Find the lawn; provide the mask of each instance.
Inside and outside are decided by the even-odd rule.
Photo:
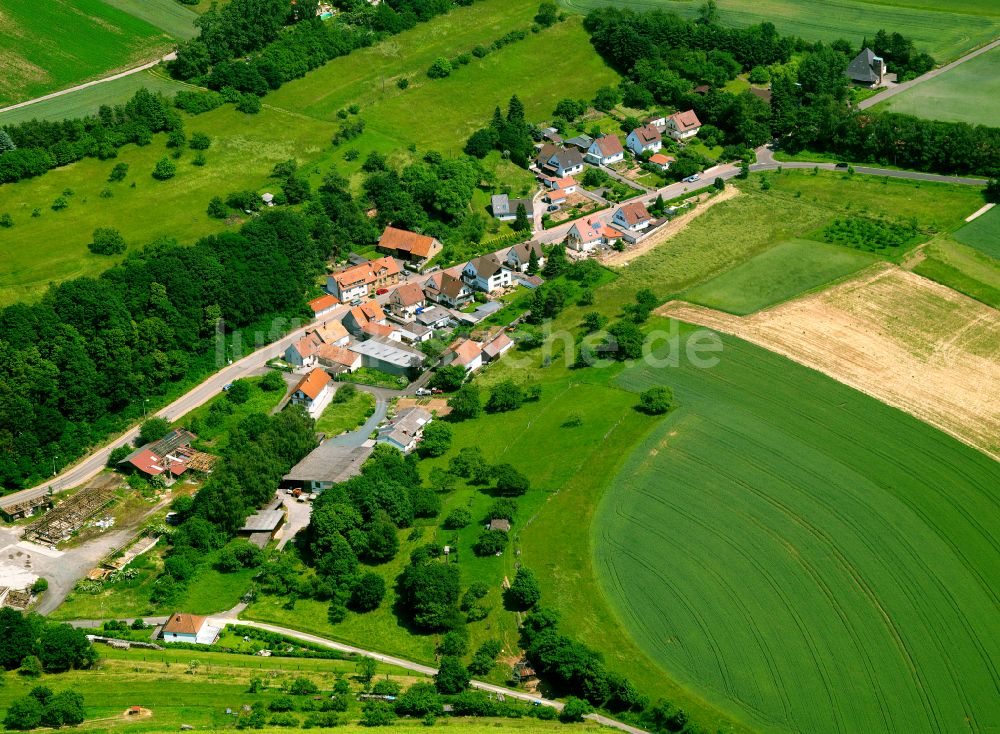
[[[245,403],[237,405],[228,399],[227,395],[220,394],[185,415],[177,424],[186,427],[198,435],[198,446],[206,451],[218,453],[226,444],[229,434],[243,419],[254,413],[269,414],[280,402],[284,395],[284,391],[268,392],[260,388],[261,378],[254,377],[245,379],[251,384],[250,398]],[[221,404],[222,410],[212,410],[215,404]]]
[[[636,391],[664,383],[673,388],[679,408],[633,449],[602,502],[592,529],[598,574],[621,619],[643,650],[674,678],[756,729],[775,731],[955,731],[997,720],[1000,713],[995,666],[1000,656],[1000,628],[995,614],[1000,555],[993,530],[998,520],[994,488],[1000,485],[1000,467],[987,457],[908,416],[785,359],[727,336],[718,366],[699,370],[687,363],[669,370],[637,366],[621,374],[618,385]]]
[[[49,283],[85,275],[96,276],[121,258],[93,255],[86,249],[95,228],[108,225],[118,228],[131,248],[141,247],[158,238],[169,237],[185,243],[226,228],[225,222],[207,217],[206,208],[210,198],[239,189],[265,189],[273,164],[296,156],[301,160],[317,155],[327,145],[333,126],[321,121],[275,109],[266,109],[256,116],[241,114],[229,106],[186,120],[187,133],[202,131],[213,137],[212,147],[206,152],[207,166],[195,167],[189,150],[177,162],[177,176],[167,181],[155,181],[150,174],[156,162],[166,154],[165,135],[156,135],[152,144],[144,147],[124,146],[115,160],[86,159],[52,171],[38,178],[0,186],[0,213],[11,213],[15,227],[0,230],[0,256],[6,266],[0,270],[0,305],[38,298]],[[107,184],[108,173],[120,161],[130,166],[127,179],[119,183]],[[62,211],[51,210],[53,201],[63,195],[70,205]],[[99,195],[106,190],[113,195],[108,199]],[[39,217],[31,215],[38,208]]]
[[[344,402],[339,402],[335,399],[328,406],[316,422],[316,431],[324,433],[328,437],[335,436],[361,426],[374,411],[375,405],[375,398],[369,393],[359,390]]]
[[[0,107],[29,99],[156,58],[169,51],[172,45],[172,37],[153,24],[100,0],[57,0],[39,3],[35,0],[5,0],[0,11]],[[173,0],[156,0],[165,4]],[[139,4],[137,0],[131,0],[130,4]]]
[[[908,114],[930,119],[995,126],[1000,118],[1000,48],[995,48],[940,75],[910,88],[878,105],[876,109]]]
[[[825,0],[822,13],[817,13],[815,0],[757,0],[751,3],[740,0],[718,0],[719,18],[723,24],[742,27],[764,22],[773,23],[780,34],[798,36],[810,41],[831,41],[844,38],[856,46],[881,28],[913,38],[918,49],[928,52],[940,63],[949,61],[995,38],[1000,30],[1000,18],[992,0],[962,0],[952,9],[952,4],[920,0],[896,2],[881,0]],[[584,13],[596,7],[613,5],[641,12],[656,9],[673,12],[690,19],[695,16],[701,3],[684,0],[561,0],[564,7]]]
[[[995,206],[990,210],[973,220],[954,232],[953,237],[960,242],[973,248],[995,259],[1000,261],[1000,207]]]
[[[745,315],[776,304],[856,272],[877,260],[874,256],[844,247],[802,239],[793,239],[782,242],[728,271],[684,293],[683,298],[687,301],[741,315]]]

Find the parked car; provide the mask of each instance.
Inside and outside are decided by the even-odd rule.
[[[700,180],[700,174],[694,174],[683,179],[683,182],[688,183],[692,183]]]
[[[227,383],[229,384],[224,385],[223,390],[225,392],[227,392],[234,387],[232,383]]]
[[[390,291],[386,288],[380,288],[376,290],[376,295],[383,295],[389,292]]]
[[[555,204],[552,204],[547,207],[546,211],[549,212],[554,212],[559,210],[560,209],[559,205]]]
[[[845,162],[838,162],[835,167],[838,169],[845,169],[849,167],[849,164]]]
[[[432,388],[431,390],[431,394],[437,395],[438,394],[442,394],[443,390],[439,388]]]
[[[362,303],[362,299],[360,298],[354,298],[350,303],[351,306],[360,306]]]
[[[427,388],[421,387],[416,389],[416,396],[428,396],[432,394],[432,391]]]

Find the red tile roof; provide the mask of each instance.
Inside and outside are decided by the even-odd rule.
[[[363,322],[360,329],[365,333],[373,336],[390,337],[395,329],[387,324],[381,324],[374,322]]]
[[[639,141],[643,146],[651,144],[661,140],[662,138],[658,129],[654,126],[650,124],[646,124],[633,130]]]
[[[357,363],[361,359],[359,355],[344,347],[333,345],[325,345],[318,350],[318,355],[321,359],[338,364],[350,367]]]
[[[415,283],[407,283],[397,287],[390,297],[390,301],[405,307],[419,304],[425,300],[423,292],[419,286]]]
[[[676,160],[673,156],[669,156],[659,153],[657,153],[648,158],[651,163],[662,165],[668,164]]]
[[[615,135],[608,134],[598,138],[595,141],[601,153],[602,157],[607,158],[624,152],[620,139]]]
[[[185,634],[197,635],[206,621],[206,617],[182,613],[174,613],[164,625],[162,629],[162,633]]]
[[[474,361],[482,352],[482,345],[470,339],[466,339],[452,345],[451,350],[456,356],[454,364],[464,366]]]
[[[304,394],[311,400],[315,400],[326,386],[331,382],[330,376],[323,370],[319,368],[314,368],[302,379],[296,387],[294,391],[300,391]]]
[[[340,303],[334,296],[327,294],[312,300],[308,304],[316,314],[329,309]]]
[[[643,203],[639,202],[633,202],[621,206],[619,211],[621,212],[625,220],[629,225],[633,225],[643,221],[651,220],[651,216]]]
[[[404,252],[424,258],[431,256],[441,249],[439,243],[431,237],[388,226],[384,231],[379,242],[379,247],[386,249]]]
[[[693,110],[689,110],[676,113],[670,116],[669,120],[673,121],[674,127],[680,132],[685,132],[690,130],[699,128],[701,124],[697,116]]]
[[[381,278],[400,274],[399,264],[391,257],[387,256],[348,268],[332,276],[337,283],[343,288],[363,283],[369,285]]]

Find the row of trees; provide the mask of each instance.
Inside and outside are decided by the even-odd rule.
[[[10,608],[0,608],[0,660],[0,668],[7,670],[19,669],[25,675],[36,676],[42,673],[60,673],[75,669],[85,669],[92,666],[97,656],[84,632],[68,625],[49,622],[37,614],[25,614]]]

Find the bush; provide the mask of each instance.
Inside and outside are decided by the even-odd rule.
[[[298,696],[307,695],[313,695],[318,693],[319,689],[317,685],[308,678],[299,676],[289,686],[288,691],[290,694]]]
[[[443,711],[441,698],[434,685],[429,683],[415,683],[396,700],[395,707],[396,713],[405,716],[419,717],[428,715],[435,716],[440,715]]]
[[[102,227],[94,230],[92,237],[92,241],[88,244],[88,249],[95,254],[106,255],[113,255],[123,253],[126,249],[126,245],[124,239],[118,230],[110,227]]]
[[[171,179],[176,173],[176,165],[169,159],[165,157],[159,160],[155,166],[152,175],[153,178],[161,181]]]
[[[506,379],[496,384],[492,389],[485,408],[489,412],[505,412],[514,410],[520,407],[524,400],[524,394],[520,386],[512,380]]]
[[[429,68],[427,72],[427,76],[433,79],[444,78],[450,75],[452,71],[452,64],[446,57],[438,57]]]
[[[14,226],[14,221],[12,217],[9,213],[5,213],[2,215],[0,215],[0,227],[6,228],[10,228]]]
[[[469,525],[472,521],[472,516],[469,510],[465,508],[456,508],[447,515],[443,523],[443,528],[451,530],[455,530],[463,528]]]
[[[51,207],[55,211],[59,211],[63,210],[69,206],[68,202],[66,198],[62,196],[55,198]]]
[[[584,716],[592,712],[593,708],[585,701],[575,697],[571,696],[566,699],[565,704],[559,716],[560,721],[564,723],[573,723],[583,721]]]
[[[640,409],[644,412],[651,415],[661,415],[667,413],[671,408],[673,404],[673,396],[672,392],[668,387],[651,387],[640,394]]]
[[[211,138],[206,134],[202,132],[194,132],[190,139],[189,146],[194,150],[207,150],[211,144]]]
[[[235,572],[245,568],[256,568],[264,562],[264,555],[262,550],[245,539],[233,539],[220,551],[217,566],[222,572]]]
[[[286,388],[286,384],[281,372],[275,370],[271,370],[260,380],[259,387],[266,392],[285,392]],[[336,393],[334,398],[335,402],[341,391],[348,387],[356,390],[353,385],[343,385]]]
[[[443,656],[452,656],[458,658],[462,657],[468,652],[469,634],[467,629],[464,626],[450,631],[444,635],[438,648],[438,652]]]
[[[404,77],[400,77],[396,82],[397,89],[403,90],[407,89],[410,83],[408,78]]]
[[[249,382],[244,379],[238,379],[234,381],[226,392],[226,397],[231,403],[238,405],[244,404],[250,399],[251,393],[251,387]]]
[[[236,110],[248,114],[255,114],[260,112],[262,105],[260,98],[253,94],[242,94],[235,105]]]
[[[361,725],[370,727],[391,725],[395,719],[395,714],[393,710],[386,701],[378,700],[373,700],[364,702],[362,709],[362,715],[360,721]]]
[[[485,530],[480,535],[473,548],[474,552],[480,556],[488,556],[500,554],[507,547],[508,539],[507,533],[501,530]]]
[[[113,167],[108,177],[108,182],[120,182],[126,178],[129,168],[129,164],[120,162]]]
[[[43,577],[39,577],[34,582],[31,587],[31,592],[36,595],[43,593],[48,589],[49,585],[47,579]]]
[[[295,709],[295,704],[293,699],[289,696],[285,695],[286,696],[279,696],[268,703],[268,710],[272,712],[287,712]]]

